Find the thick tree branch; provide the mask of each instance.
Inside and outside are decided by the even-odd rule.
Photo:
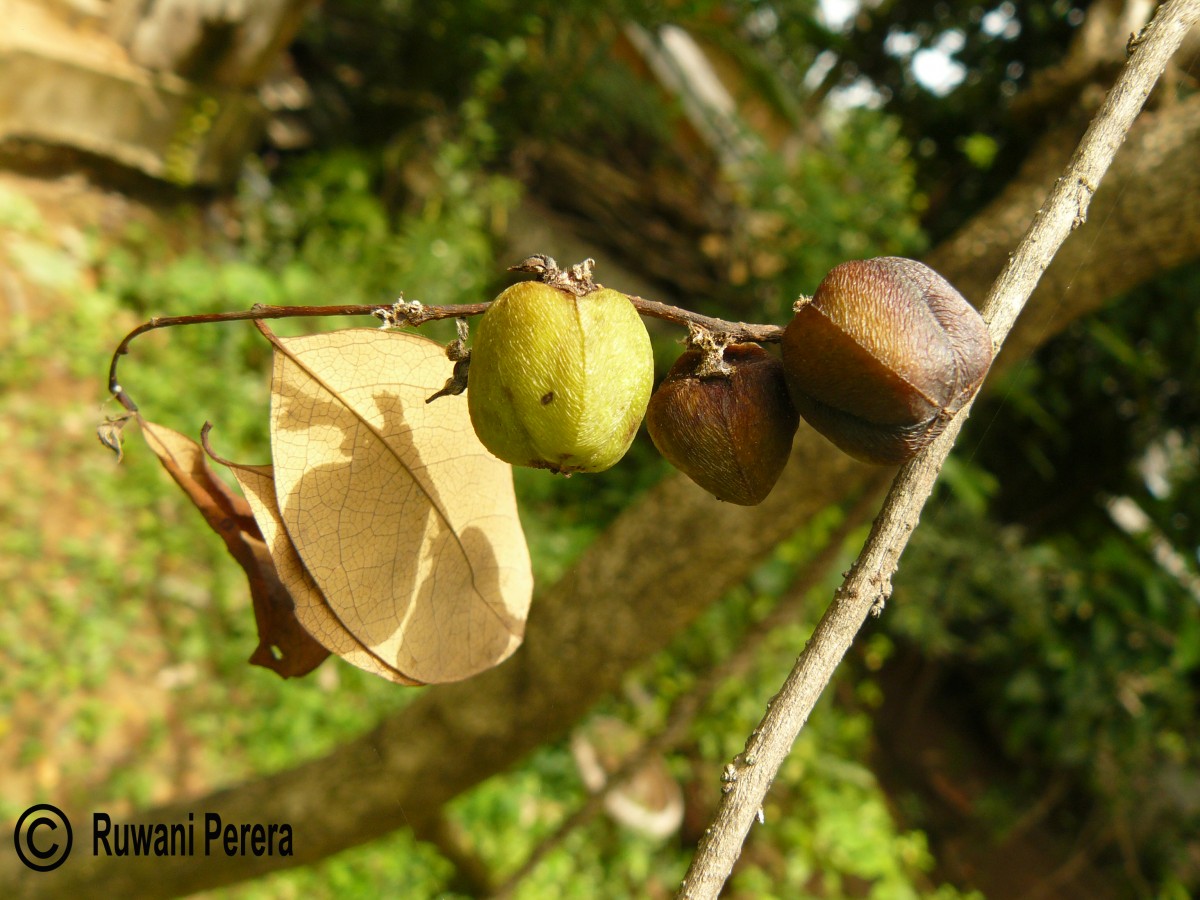
[[[746,835],[761,811],[767,791],[817,701],[868,615],[890,596],[892,575],[970,407],[966,408],[932,446],[900,470],[864,548],[779,693],[727,773],[726,792],[677,896],[694,900],[717,897],[741,851]],[[1200,0],[1174,0],[1164,5],[1139,38],[1129,60],[1050,195],[990,291],[982,309],[995,345],[1001,345],[1054,255],[1072,231],[1085,221],[1092,196],[1152,89],[1188,30],[1200,19]]]
[[[1200,205],[1188,201],[1200,195],[1200,167],[1195,163],[1200,140],[1200,97],[1199,93],[1182,102],[1142,113],[1088,211],[1088,221],[1065,242],[1006,341],[998,365],[1025,357],[1072,320],[1140,284],[1196,258],[1200,250]],[[951,281],[967,298],[979,305],[1058,175],[1062,171],[1077,140],[1076,126],[1068,125],[1047,133],[1005,190],[963,228],[932,251],[924,261]]]

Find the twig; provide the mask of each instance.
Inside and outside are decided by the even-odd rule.
[[[867,616],[890,595],[892,575],[971,405],[967,405],[933,444],[899,471],[863,550],[817,626],[803,653],[742,752],[726,768],[724,796],[676,897],[691,900],[718,897],[775,776],[813,708]],[[1200,0],[1170,0],[1145,29],[1128,62],[1054,188],[991,289],[982,310],[995,346],[999,347],[1055,253],[1073,229],[1083,223],[1093,193],[1158,78],[1189,29],[1200,19]]]
[[[668,321],[682,325],[695,325],[714,334],[720,335],[726,338],[728,343],[752,342],[761,343],[779,343],[782,339],[783,327],[774,325],[734,322],[702,315],[697,313],[658,302],[631,295],[630,299],[641,315]]]
[[[490,302],[439,306],[426,306],[416,302],[400,300],[391,307],[376,305],[307,306],[274,306],[257,304],[248,310],[176,316],[156,316],[129,332],[115,349],[110,364],[108,380],[109,391],[127,411],[137,412],[137,405],[120,384],[117,371],[120,358],[127,353],[131,342],[141,335],[157,329],[178,326],[299,317],[316,317],[370,315],[383,320],[385,327],[418,327],[431,321],[480,315],[490,307]],[[640,314],[686,326],[693,325],[728,338],[730,342],[780,342],[783,330],[781,326],[748,324],[709,317],[688,310],[635,296],[629,296],[631,301]]]
[[[828,570],[837,560],[848,537],[870,514],[887,484],[886,469],[866,484],[858,499],[846,512],[818,553],[803,565],[771,611],[747,630],[737,648],[731,655],[703,673],[690,691],[675,702],[662,728],[639,747],[609,776],[601,789],[590,796],[533,850],[522,865],[497,888],[491,900],[506,900],[549,854],[562,845],[575,830],[588,822],[602,809],[606,798],[636,774],[650,755],[672,751],[682,743],[696,717],[723,684],[745,672],[759,655],[764,642],[774,633],[797,617],[809,592],[820,583]]]
[[[307,307],[294,306],[282,307],[256,304],[250,310],[177,316],[156,316],[134,329],[125,336],[114,351],[109,368],[108,385],[110,393],[130,412],[137,412],[137,406],[120,385],[117,373],[120,358],[126,354],[132,341],[141,335],[162,328],[187,325],[308,316],[370,315],[380,307],[363,305]]]

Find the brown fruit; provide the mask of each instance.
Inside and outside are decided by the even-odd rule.
[[[718,499],[746,506],[759,504],[769,493],[786,465],[799,418],[788,396],[781,362],[755,344],[739,344],[726,347],[723,360],[733,369],[728,375],[697,376],[704,353],[689,349],[678,359],[650,401],[645,420],[652,439],[665,459]]]
[[[806,421],[845,452],[861,460],[879,464],[898,464],[912,457],[930,443],[978,389],[992,360],[992,343],[983,319],[945,279],[923,264],[909,259],[891,257],[843,263],[829,272],[810,302],[800,308],[783,333],[782,355],[792,400]]]

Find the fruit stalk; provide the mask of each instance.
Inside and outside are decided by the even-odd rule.
[[[431,306],[401,299],[390,307],[362,304],[318,306],[278,306],[256,303],[251,309],[177,316],[155,316],[127,333],[112,354],[108,375],[108,391],[128,412],[137,412],[137,404],[121,385],[118,376],[119,359],[127,354],[133,341],[142,335],[158,329],[180,326],[301,317],[372,316],[383,321],[383,327],[419,327],[429,322],[450,318],[461,318],[481,315],[490,307],[490,302]],[[686,309],[628,294],[630,301],[641,315],[671,322],[685,327],[691,323],[715,332],[728,333],[733,340],[763,343],[779,343],[784,330],[780,326],[734,322],[702,315]]]

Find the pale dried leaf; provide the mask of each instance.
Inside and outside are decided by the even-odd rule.
[[[298,677],[309,673],[329,655],[328,651],[312,638],[295,617],[291,595],[280,579],[249,505],[226,486],[210,469],[201,446],[189,438],[173,430],[139,417],[143,435],[168,472],[202,514],[209,525],[223,540],[230,554],[244,570],[249,584],[259,638],[259,643],[248,661],[272,670],[283,677]]]
[[[277,499],[285,527],[306,568],[345,627],[375,655],[410,678],[427,683],[460,680],[507,659],[520,642],[533,588],[528,552],[517,514],[510,467],[491,456],[476,439],[462,396],[424,402],[445,383],[448,362],[440,345],[412,334],[358,329],[298,338],[277,339],[272,391],[272,440]]]
[[[277,505],[272,467],[228,464],[248,500],[280,579],[293,599],[295,616],[305,630],[330,651],[350,663],[364,670],[401,684],[416,685],[420,683],[407,678],[372,654],[344,626],[330,608],[320,590],[303,565],[284,528]]]

